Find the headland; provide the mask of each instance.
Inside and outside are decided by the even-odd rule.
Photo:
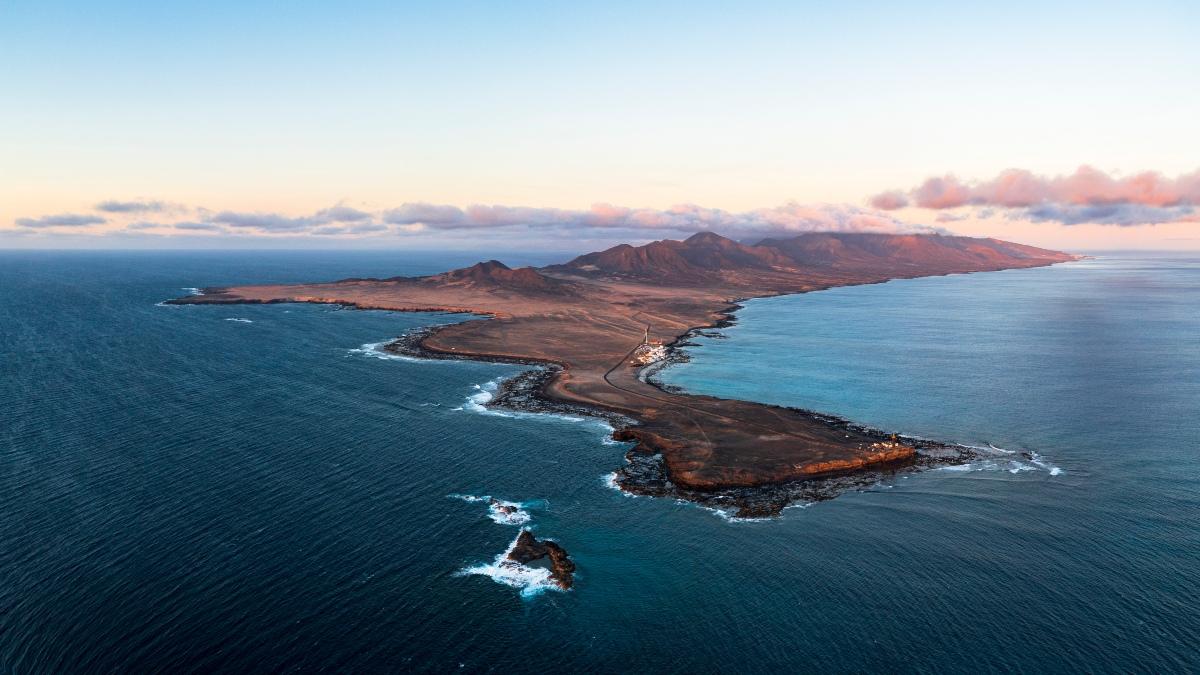
[[[809,233],[786,239],[767,239],[750,246],[706,231],[682,241],[664,240],[641,246],[622,245],[547,267],[512,269],[495,260],[432,276],[345,280],[325,283],[214,288],[169,302],[179,304],[279,303],[286,302],[328,303],[367,309],[472,313],[486,318],[430,328],[398,339],[387,349],[425,358],[477,359],[538,366],[506,383],[492,404],[542,412],[566,412],[604,417],[614,428],[614,439],[635,443],[614,478],[618,486],[633,493],[676,496],[734,511],[742,517],[770,516],[794,501],[829,498],[846,489],[874,482],[882,473],[971,460],[969,448],[887,434],[815,412],[667,390],[641,374],[672,356],[692,331],[728,325],[739,300],[916,277],[1044,266],[1076,259],[1073,255],[998,240],[936,235],[896,235],[857,233]]]

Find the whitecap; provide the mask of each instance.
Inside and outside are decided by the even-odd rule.
[[[506,417],[510,415],[489,409],[485,406],[493,400],[495,392],[499,389],[499,380],[494,379],[482,384],[473,385],[475,392],[467,397],[466,403],[463,404],[463,409],[482,414],[492,414]]]
[[[412,362],[421,362],[425,360],[384,351],[383,347],[390,344],[391,340],[381,342],[364,344],[357,348],[347,349],[347,356],[361,356],[386,360],[392,360]]]
[[[461,406],[451,409],[455,411],[465,411],[497,417],[538,420],[554,420],[578,423],[591,419],[563,414],[551,413],[498,410],[487,406],[493,400],[504,378],[497,378],[484,383],[472,385],[474,393],[469,395]],[[611,427],[606,426],[609,430],[611,436]]]
[[[700,506],[700,508],[713,513],[726,522],[739,524],[746,523],[764,523],[771,522],[772,518],[749,518],[736,516],[736,510],[717,508],[719,507]],[[690,505],[694,504],[685,500],[677,500],[677,503]]]
[[[982,461],[962,464],[939,467],[939,470],[953,472],[966,472],[989,471],[996,470],[1000,468],[998,464],[991,460],[986,460]]]
[[[189,295],[199,296],[204,294],[202,290],[198,288],[194,287],[185,287],[180,290],[187,291]]]
[[[1032,451],[1030,453],[1030,462],[1040,468],[1047,470],[1051,476],[1057,476],[1062,474],[1063,470],[1059,467],[1047,462],[1043,456],[1036,452]]]
[[[601,440],[602,445],[621,445],[627,442],[625,441],[619,441],[614,439],[613,436],[615,429],[610,423],[602,419],[595,421],[602,433]]]
[[[502,554],[497,555],[493,562],[471,566],[460,570],[458,576],[473,575],[484,575],[498,583],[520,590],[520,595],[525,598],[535,597],[548,590],[563,591],[560,587],[552,581],[550,569],[542,567],[533,567],[508,559],[509,555],[515,547],[520,536],[519,533]]]
[[[1017,474],[1034,471],[1044,471],[1053,476],[1057,476],[1063,473],[1062,469],[1048,462],[1039,454],[1035,452],[1024,453],[1027,461],[1022,461],[1015,459],[985,459],[963,464],[938,467],[940,471],[961,472],[998,471],[1005,471],[1011,474]],[[1000,452],[1006,455],[1016,455],[1016,452],[989,445],[988,449]]]
[[[634,498],[638,497],[638,495],[627,491],[622,488],[617,481],[617,472],[614,471],[604,475],[601,479],[605,487],[616,491],[625,497]]]
[[[530,521],[531,517],[529,512],[525,510],[530,504],[503,500],[487,495],[480,496],[465,494],[450,494],[450,498],[460,499],[469,503],[484,502],[488,503],[489,518],[495,523],[503,525],[522,525]]]
[[[248,323],[246,324],[254,323],[252,320],[243,318],[226,318],[225,321],[235,322],[242,323]]]

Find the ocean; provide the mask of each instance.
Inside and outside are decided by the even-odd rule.
[[[0,671],[11,673],[281,671],[914,672],[971,671],[1196,672],[1200,664],[1200,257],[1115,253],[1049,268],[907,280],[746,302],[734,325],[687,348],[691,360],[659,375],[667,383],[701,393],[811,408],[889,430],[1013,452],[971,465],[898,476],[833,500],[786,509],[780,518],[746,522],[684,502],[624,495],[605,482],[626,451],[598,420],[503,413],[482,408],[498,382],[521,371],[519,366],[390,358],[375,347],[410,329],[470,317],[342,310],[327,305],[163,306],[160,301],[209,285],[431,273],[494,256],[513,264],[551,262],[538,256],[337,252],[8,252],[0,252]],[[515,574],[494,565],[523,526],[560,543],[579,566],[572,591],[554,590],[537,568]],[[488,496],[520,505],[512,516],[488,510]]]

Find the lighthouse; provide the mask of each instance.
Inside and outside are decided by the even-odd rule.
[[[642,341],[634,351],[631,365],[643,366],[661,360],[667,356],[667,350],[662,344],[660,340],[650,338],[650,326],[648,323],[645,328]]]

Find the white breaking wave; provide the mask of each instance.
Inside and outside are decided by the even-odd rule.
[[[364,344],[357,348],[347,349],[347,356],[362,356],[387,360],[392,360],[412,362],[421,362],[425,360],[384,351],[382,348],[391,342],[390,340],[381,342]]]
[[[627,441],[618,441],[612,438],[615,428],[608,422],[602,419],[596,421],[597,424],[602,431],[601,442],[604,445],[622,445],[628,443]]]
[[[551,580],[550,570],[542,567],[531,567],[508,559],[508,556],[514,548],[521,534],[518,534],[503,553],[499,554],[491,563],[466,567],[457,574],[461,575],[480,575],[487,576],[496,582],[520,590],[520,596],[527,598],[534,597],[548,590],[563,591],[560,587]]]
[[[470,394],[462,405],[451,410],[464,411],[498,417],[539,420],[557,420],[577,423],[586,421],[585,418],[562,414],[534,412],[504,411],[488,407],[504,378],[497,378],[481,384],[473,385],[474,393]],[[611,436],[611,427],[602,422],[608,430]]]
[[[989,443],[986,448],[976,447],[976,449],[987,451],[999,456],[993,459],[989,458],[964,464],[940,467],[940,471],[961,472],[998,471],[1005,471],[1011,474],[1017,474],[1033,471],[1045,471],[1051,476],[1058,476],[1064,473],[1061,468],[1050,463],[1037,452],[1029,452],[1027,461],[1008,458],[1018,454],[1014,451],[997,447]]]
[[[235,322],[242,323],[248,323],[246,324],[254,323],[252,320],[243,318],[226,318],[225,321]]]
[[[736,515],[736,510],[732,509],[726,509],[695,504],[686,500],[676,500],[677,503],[682,505],[697,506],[702,509],[713,513],[726,522],[731,523],[768,523],[777,519],[772,518],[752,518],[740,517]],[[793,505],[798,508],[805,508],[810,505],[806,503]]]
[[[1045,461],[1045,460],[1039,453],[1031,451],[1030,456],[1031,457],[1030,462],[1037,466],[1048,471],[1050,476],[1057,476],[1062,474],[1063,470],[1059,467]]]
[[[185,287],[181,289],[187,292],[191,295],[199,296],[200,295],[205,295],[201,289],[194,287]]]
[[[635,498],[639,496],[630,492],[623,490],[617,482],[617,474],[615,471],[604,475],[601,479],[604,485],[610,489],[614,490],[626,497],[631,498]]]
[[[481,384],[474,385],[475,393],[468,396],[465,403],[454,410],[465,410],[476,413],[507,417],[513,416],[512,415],[489,409],[485,406],[493,399],[495,393],[498,389],[500,382],[497,378]]]
[[[776,517],[741,517],[736,515],[737,510],[701,505],[680,499],[675,502],[681,505],[696,506],[717,516],[727,523],[739,524],[758,523],[767,524],[781,520]],[[807,509],[817,502],[797,502],[783,507],[780,512],[792,509]]]
[[[452,494],[448,497],[462,500],[471,503],[484,502],[488,503],[489,518],[495,523],[503,525],[522,525],[530,521],[531,516],[525,509],[530,505],[523,503],[503,500],[487,495],[480,496],[463,494]]]

